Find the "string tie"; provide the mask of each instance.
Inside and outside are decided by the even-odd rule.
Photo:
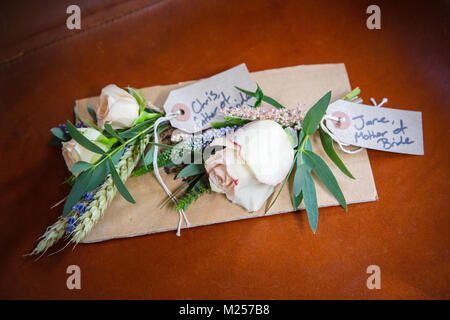
[[[154,128],[154,138],[155,146],[154,144],[153,162],[153,166],[155,175],[158,181],[168,196],[176,205],[177,199],[172,193],[166,185],[160,175],[157,161],[158,153],[158,134],[157,129],[160,124],[166,121],[168,121],[180,115],[182,111],[178,110],[177,112],[167,114],[164,116],[159,118],[155,121]],[[177,228],[177,232],[176,235],[179,236],[181,235],[181,230],[182,220],[184,219],[186,226],[190,228],[190,224],[187,218],[183,209],[179,209],[179,220]]]

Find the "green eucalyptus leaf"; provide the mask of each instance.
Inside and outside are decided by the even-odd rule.
[[[173,149],[174,147],[175,146],[164,144],[153,142],[150,141],[149,144],[160,147],[166,149]]]
[[[149,166],[153,161],[154,153],[155,149],[153,145],[145,155],[143,161],[145,167]]]
[[[117,134],[121,137],[125,139],[129,139],[132,138],[143,131],[148,129],[149,127],[153,127],[154,123],[154,119],[148,119],[143,122],[132,127],[126,130],[119,133]]]
[[[311,151],[305,151],[304,153],[303,160],[308,167],[312,168],[319,178],[327,188],[333,195],[342,207],[347,210],[346,200],[337,182],[337,181],[332,172],[327,165],[318,155]]]
[[[91,121],[82,117],[79,113],[78,114],[77,108],[75,104],[73,111],[74,110],[75,117],[79,120],[85,124],[90,126],[90,127],[94,128],[99,131],[101,132],[102,130],[95,124]]]
[[[302,191],[297,195],[292,194],[292,202],[294,209],[298,209],[298,208],[300,205],[303,199],[303,193]]]
[[[321,128],[319,128],[320,137],[322,145],[324,149],[328,156],[344,174],[353,179],[355,179],[348,169],[339,157],[334,148],[333,139]]]
[[[318,208],[316,192],[314,182],[311,176],[310,171],[307,171],[306,175],[304,180],[302,193],[309,222],[311,228],[314,233],[316,232],[318,221]]]
[[[262,91],[258,84],[255,92],[253,92],[243,89],[239,87],[235,86],[236,89],[252,97],[256,98],[256,101],[253,107],[258,107],[263,99],[264,96]]]
[[[89,163],[84,161],[77,161],[72,167],[71,171],[73,175],[75,175],[79,173],[87,170],[91,168],[92,166],[93,165]]]
[[[67,128],[71,137],[75,140],[81,145],[87,149],[93,152],[100,154],[104,154],[105,152],[98,146],[87,138],[69,121],[67,121]]]
[[[282,108],[286,108],[274,99],[268,96],[264,95],[262,100],[267,103],[275,107],[276,108],[280,109]]]
[[[112,155],[111,156],[112,162],[113,160],[114,165],[117,165],[125,151],[123,147],[122,147]]]
[[[86,105],[86,106],[89,114],[92,118],[95,123],[97,122],[97,116],[95,111],[91,105],[89,104]]]
[[[307,113],[303,121],[302,126],[302,131],[304,130],[307,135],[313,135],[317,129],[318,126],[328,107],[331,97],[331,91],[330,91],[324,95]]]
[[[268,96],[264,95],[261,89],[258,84],[256,92],[252,92],[235,86],[235,88],[244,93],[248,95],[257,99],[257,101],[254,106],[255,107],[259,106],[261,104],[261,100],[275,107],[276,108],[284,108],[284,106],[282,105],[274,99]]]
[[[306,137],[305,133],[302,129],[299,134],[299,142],[300,142],[299,146],[304,148],[303,149],[303,150],[307,150],[311,151],[312,149],[311,141],[310,141],[309,137]],[[305,136],[307,140],[305,141],[304,142]]]
[[[113,137],[119,141],[123,144],[125,143],[125,142],[122,137],[120,137],[110,124],[105,124],[104,127],[107,132]]]
[[[306,165],[301,165],[300,161],[300,157],[298,157],[297,160],[297,164],[294,178],[293,187],[293,195],[297,196],[301,193],[305,176],[307,171]]]
[[[252,97],[257,97],[257,96],[256,92],[249,91],[236,86],[235,87],[236,89]]]
[[[178,173],[177,178],[189,177],[192,176],[205,172],[205,169],[203,165],[199,164],[189,164],[181,170],[179,174]]]
[[[257,89],[255,93],[256,93],[256,101],[253,107],[258,107],[260,106],[264,95],[263,94],[262,89],[258,86],[260,85],[257,85]]]
[[[85,171],[78,176],[65,202],[62,216],[64,217],[68,215],[72,211],[72,207],[79,201],[81,197],[85,192],[89,191],[88,184],[92,175],[92,170],[87,170],[89,171]]]
[[[64,132],[61,128],[57,127],[55,127],[51,129],[50,130],[54,136],[63,141],[67,141],[70,140],[70,137],[66,134]]]
[[[108,166],[106,161],[104,160],[105,156],[103,156],[100,161],[103,161],[97,165],[92,171],[92,174],[88,184],[87,188],[89,191],[94,189],[98,187],[107,177],[109,173],[109,166]]]
[[[247,120],[228,117],[224,117],[226,121],[220,122],[212,122],[211,125],[212,128],[215,129],[232,126],[242,126],[251,121]]]
[[[109,168],[111,172],[112,178],[115,185],[120,194],[128,201],[134,204],[136,202],[126,187],[118,173],[111,159],[108,159],[108,162]]]

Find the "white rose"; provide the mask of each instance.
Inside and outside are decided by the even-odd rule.
[[[225,193],[228,199],[252,212],[260,209],[269,196],[273,193],[274,187],[285,179],[292,165],[294,153],[289,137],[279,124],[270,120],[251,122],[235,132],[231,137],[215,139],[211,145],[222,145],[226,148],[219,151],[205,161],[205,167],[213,191]]]
[[[93,163],[99,159],[101,155],[93,152],[85,148],[73,139],[62,143],[62,153],[67,166],[70,172],[75,163],[79,161],[83,161]],[[80,128],[79,131],[87,138],[92,141],[106,152],[107,148],[104,144],[94,141],[99,137],[101,133],[93,128]]]
[[[98,126],[103,129],[105,124],[110,124],[115,129],[121,129],[130,128],[138,117],[139,115],[139,105],[134,97],[124,90],[115,85],[110,84],[102,89],[100,97],[100,104],[96,111]]]

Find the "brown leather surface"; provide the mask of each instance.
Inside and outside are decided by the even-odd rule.
[[[450,298],[449,218],[449,132],[450,104],[448,2],[377,1],[381,8],[382,30],[368,30],[365,24],[368,1],[165,1],[139,1],[127,3],[97,1],[81,13],[90,23],[79,32],[47,27],[65,23],[65,6],[59,11],[52,7],[56,2],[44,1],[41,6],[33,6],[34,15],[26,20],[15,19],[29,4],[14,1],[2,10],[2,34],[8,33],[8,39],[2,42],[2,59],[23,51],[23,55],[0,65],[0,141],[2,148],[0,178],[2,211],[0,221],[0,298],[132,298],[277,299],[316,298],[373,299]],[[59,151],[46,146],[51,127],[71,117],[74,99],[97,95],[104,85],[110,83],[143,87],[205,77],[226,69],[245,61],[250,71],[304,64],[345,62],[352,86],[361,86],[364,99],[388,97],[390,107],[423,111],[425,156],[413,156],[375,151],[368,151],[380,199],[376,202],[351,205],[347,214],[337,207],[321,208],[317,234],[311,234],[304,212],[226,223],[185,230],[180,239],[171,232],[79,246],[36,261],[22,256],[33,248],[36,238],[60,215],[58,210],[48,209],[68,192],[60,182],[68,175]],[[72,264],[81,266],[82,290],[66,289],[66,267]],[[381,267],[381,290],[367,290],[366,267],[373,264]],[[40,35],[30,37],[35,29]],[[34,44],[26,46],[27,39]]]

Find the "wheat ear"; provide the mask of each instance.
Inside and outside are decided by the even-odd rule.
[[[36,247],[34,249],[29,255],[44,254],[48,249],[59,241],[63,236],[66,230],[68,222],[69,216],[64,217],[60,217],[53,225],[49,226],[44,234],[39,238],[40,240]]]
[[[117,191],[110,174],[109,174],[102,185],[97,188],[93,193],[93,201],[89,204],[85,213],[81,216],[77,216],[76,211],[72,211],[68,216],[59,218],[57,222],[47,228],[46,232],[39,238],[40,240],[36,247],[29,255],[43,254],[63,237],[67,229],[69,217],[76,217],[78,225],[71,234],[72,238],[70,241],[74,243],[78,243],[88,234],[103,215],[106,209],[114,197]],[[141,145],[144,149],[149,142],[151,135],[146,135],[143,144],[138,143],[128,148],[124,153],[116,166],[117,171],[124,182],[128,178],[140,159],[140,151]]]
[[[103,215],[106,209],[113,199],[117,192],[117,189],[110,174],[109,174],[102,185],[98,188],[93,197],[93,201],[89,204],[85,213],[77,219],[78,225],[74,230],[72,234],[72,238],[70,241],[76,244],[83,240],[87,234],[91,231]],[[144,149],[149,141],[151,135],[147,135],[144,139],[144,143],[142,144],[138,143],[128,148],[116,166],[118,173],[123,181],[125,182],[140,160],[140,151],[141,145]]]

